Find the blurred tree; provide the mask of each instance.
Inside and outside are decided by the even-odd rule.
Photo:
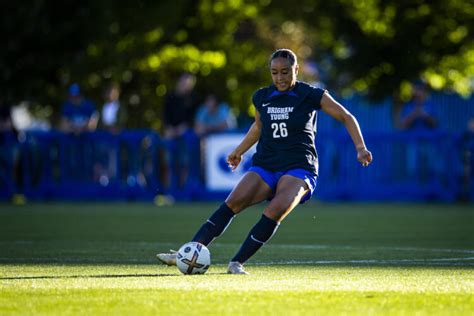
[[[89,40],[88,34],[93,34],[93,29],[96,22],[90,8],[80,4],[76,1],[66,0],[64,1],[28,1],[19,3],[8,1],[1,1],[0,6],[1,17],[0,22],[2,33],[6,35],[6,40],[0,51],[0,85],[2,89],[1,101],[12,103],[25,100],[35,101],[49,107],[52,101],[56,99],[61,88],[62,68],[74,63],[81,63],[85,58],[83,49]]]
[[[253,25],[262,4],[237,0],[213,1],[208,0],[196,1],[191,0],[165,1],[142,0],[137,2],[119,2],[108,0],[79,2],[75,1],[35,0],[21,3],[1,2],[0,9],[2,13],[1,26],[8,36],[5,49],[0,50],[0,84],[5,92],[1,97],[5,102],[14,103],[27,99],[35,102],[58,115],[60,103],[70,83],[78,81],[87,94],[100,104],[103,90],[109,80],[122,84],[122,101],[131,106],[129,123],[131,127],[150,126],[161,129],[161,108],[162,98],[169,89],[173,88],[176,79],[182,71],[188,71],[199,75],[198,88],[211,90],[246,111],[250,103],[250,91],[260,75],[256,68],[264,66],[270,48],[263,50],[253,31]]]
[[[296,3],[280,0],[194,0],[120,2],[109,0],[92,1],[52,0],[32,0],[16,3],[2,1],[0,5],[2,31],[6,34],[6,42],[0,53],[0,83],[3,101],[13,103],[23,100],[31,100],[40,105],[39,109],[57,114],[67,86],[78,81],[89,96],[101,104],[103,89],[111,80],[122,85],[122,101],[130,106],[130,127],[148,127],[161,128],[161,106],[164,94],[174,86],[175,80],[183,70],[198,75],[198,89],[204,92],[212,92],[225,99],[241,114],[251,114],[251,94],[257,87],[270,83],[267,68],[268,57],[274,48],[287,47],[296,51],[301,59],[312,58],[329,74],[327,84],[334,90],[366,92],[375,99],[394,94],[404,96],[409,89],[411,81],[422,76],[436,89],[449,88],[467,96],[471,91],[474,72],[474,45],[472,39],[474,3],[461,0],[444,1],[402,0],[337,0],[333,1],[303,0]]]
[[[300,1],[297,6],[283,0],[274,0],[267,9],[271,16],[273,11],[284,11],[286,17],[297,17],[308,26],[307,32],[314,32],[318,34],[314,55],[321,57],[330,51],[331,61],[330,65],[333,73],[330,77],[338,81],[332,83],[340,88],[353,89],[360,92],[368,92],[371,97],[381,98],[394,93],[405,98],[409,93],[411,81],[421,78],[425,79],[433,89],[451,89],[460,94],[467,96],[472,92],[472,80],[474,76],[474,44],[473,40],[474,20],[474,2],[459,0],[447,1],[435,0],[431,1],[417,0],[340,0],[328,2],[309,0]]]

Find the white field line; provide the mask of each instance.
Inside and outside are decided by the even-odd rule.
[[[149,258],[143,259],[132,259],[128,258],[124,259],[109,260],[105,259],[82,259],[78,258],[56,257],[32,258],[30,257],[26,258],[14,257],[16,258],[4,257],[0,257],[0,264],[7,264],[20,262],[31,263],[52,263],[56,264],[69,263],[76,264],[74,263],[83,264],[93,264],[97,263],[104,264],[149,264]]]
[[[429,265],[470,266],[474,266],[474,262],[474,257],[462,257],[458,258],[433,258],[387,259],[383,260],[377,259],[355,260],[300,260],[259,262],[249,263],[251,265],[308,265],[345,264],[406,264]],[[280,244],[268,244],[268,248],[284,249],[288,248],[304,250],[321,250],[325,249],[344,250],[378,250],[385,251],[414,252],[465,254],[474,254],[474,250],[462,249],[430,248],[417,247],[367,246],[331,245],[316,245]],[[61,257],[35,258],[16,258],[0,257],[0,261],[5,263],[13,261],[39,262],[51,261],[61,263],[93,263],[104,262],[104,258],[87,260]],[[130,246],[138,248],[153,248],[159,251],[167,251],[168,247],[176,249],[179,245],[172,243],[141,241],[135,242],[112,242],[116,246]],[[109,263],[134,263],[136,264],[145,263],[144,258],[138,259],[125,258],[123,259],[113,260]],[[10,242],[4,241],[0,241],[0,245],[10,244],[25,245],[35,245],[37,241],[22,240]],[[216,243],[210,245],[210,248],[226,248],[231,247],[236,248],[240,247],[240,244],[228,244]],[[90,242],[95,244],[99,249],[101,244],[106,245],[110,248],[110,242]]]
[[[470,257],[466,258],[460,258],[416,259],[400,259],[380,260],[376,259],[358,260],[301,260],[273,261],[251,262],[246,264],[251,266],[276,265],[345,265],[349,264],[378,265],[392,265],[396,264],[401,265],[410,265],[412,264],[421,266],[426,265],[431,266],[435,265],[440,266],[474,266],[474,257]],[[129,258],[122,260],[108,261],[93,259],[85,260],[81,259],[57,257],[50,257],[48,258],[14,258],[16,263],[18,260],[32,263],[56,263],[61,264],[68,263],[93,264],[98,263],[105,264],[118,264],[122,265],[127,264],[148,264],[150,263],[139,259],[129,259]],[[12,262],[12,258],[0,257],[0,264],[2,263],[7,264]],[[227,265],[227,263],[218,263],[213,265],[218,266]]]
[[[334,249],[351,250],[361,249],[368,250],[376,250],[395,251],[418,252],[420,251],[438,253],[455,253],[470,254],[474,254],[474,250],[460,249],[450,249],[436,248],[402,247],[380,246],[358,246],[336,245],[308,245],[286,244],[269,244],[264,247],[273,248],[278,248],[287,249],[285,248],[308,250]],[[240,246],[240,244],[213,244],[209,247],[221,247],[236,246]]]
[[[278,261],[262,262],[250,263],[250,265],[309,265],[342,264],[421,264],[426,263],[424,264],[450,265],[454,262],[464,266],[465,265],[473,265],[474,267],[474,262],[462,263],[459,261],[474,261],[474,257],[469,257],[467,258],[449,258],[427,259],[400,259],[380,260],[376,259],[362,260],[309,260],[303,261],[296,260],[282,261]]]
[[[315,244],[311,245],[293,244],[271,244],[271,243],[264,246],[269,248],[286,249],[286,248],[306,250],[338,249],[343,250],[371,250],[394,251],[419,252],[422,251],[427,252],[442,253],[474,254],[474,250],[470,249],[429,248],[419,247],[378,246],[360,246],[338,245],[329,245]],[[179,248],[180,245],[176,243],[166,242],[151,242],[147,241],[125,242],[97,242],[93,241],[89,242],[85,241],[86,242],[81,241],[80,244],[85,244],[89,243],[98,245],[102,244],[107,245],[113,244],[118,247],[126,245],[136,247],[152,247],[160,251],[166,251],[166,248],[172,248],[174,249]],[[20,240],[16,241],[0,241],[0,245],[5,244],[31,245],[39,243],[46,243],[42,241]],[[240,247],[242,244],[230,243],[212,243],[208,248],[217,248]],[[48,244],[50,241],[46,241]]]

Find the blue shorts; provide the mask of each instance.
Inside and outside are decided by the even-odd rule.
[[[310,191],[302,198],[300,202],[301,204],[305,202],[311,198],[316,187],[317,181],[317,176],[313,173],[307,170],[303,169],[291,169],[287,171],[283,172],[272,172],[257,166],[253,166],[247,171],[252,171],[258,174],[269,186],[274,193],[276,190],[277,184],[280,178],[284,175],[290,175],[297,178],[301,179],[306,182]]]

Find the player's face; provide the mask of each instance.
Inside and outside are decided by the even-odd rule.
[[[279,57],[272,60],[270,66],[271,74],[274,85],[277,87],[278,91],[282,92],[287,91],[293,88],[296,82],[296,78],[298,70],[298,65],[291,66],[289,60],[286,58]]]

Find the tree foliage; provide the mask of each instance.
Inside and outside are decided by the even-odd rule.
[[[74,82],[80,83],[84,91],[100,105],[104,88],[110,82],[119,82],[123,90],[122,101],[130,107],[130,127],[150,126],[161,129],[162,103],[164,95],[173,88],[177,77],[184,71],[195,73],[198,77],[198,89],[201,94],[214,93],[226,100],[241,114],[251,114],[251,94],[257,88],[270,82],[267,67],[268,58],[273,49],[283,47],[294,49],[302,61],[311,59],[318,63],[330,88],[342,91],[357,91],[378,98],[394,94],[405,95],[409,90],[411,81],[422,77],[435,89],[451,89],[463,95],[471,94],[474,72],[474,45],[472,39],[474,4],[468,1],[376,0],[337,0],[333,1],[303,0],[296,3],[279,0],[198,0],[153,1],[149,0],[124,2],[112,1],[32,0],[18,3],[4,2],[0,5],[2,16],[0,24],[7,37],[4,49],[0,50],[0,82],[3,102],[16,103],[22,100],[29,100],[39,105],[38,109],[57,115],[68,85]]]
[[[368,92],[371,97],[380,98],[395,92],[404,95],[412,80],[425,79],[433,89],[451,89],[467,97],[472,91],[472,80],[474,76],[474,45],[472,33],[474,29],[474,2],[457,0],[450,1],[396,0],[341,0],[329,2],[306,0],[297,7],[288,4],[284,1],[274,1],[271,6],[285,11],[288,16],[297,16],[308,24],[308,32],[318,32],[316,47],[325,55],[330,51],[332,78],[344,79],[338,83],[344,88],[354,89],[360,92]]]

